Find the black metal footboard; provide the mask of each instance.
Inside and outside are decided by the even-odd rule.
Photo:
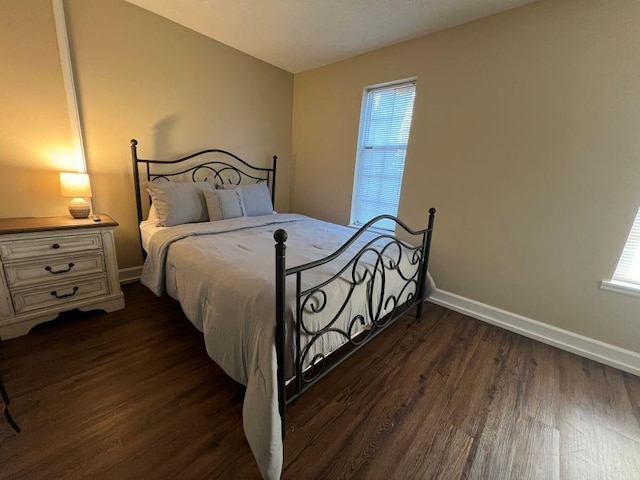
[[[286,231],[281,229],[274,233],[276,256],[276,348],[278,367],[278,396],[283,438],[285,434],[285,418],[286,406],[296,400],[299,396],[398,318],[416,306],[416,317],[421,317],[425,293],[429,255],[436,210],[431,207],[427,229],[413,230],[396,217],[389,215],[382,215],[371,220],[361,228],[338,250],[325,258],[286,269]],[[389,233],[372,232],[368,228],[385,219],[392,220],[405,231],[420,240],[419,246],[414,246]],[[286,285],[288,276],[295,276],[295,307],[293,313],[293,332],[287,332],[287,298]],[[331,262],[337,263],[337,270],[316,283],[307,279],[311,271]],[[286,358],[291,353],[287,351],[287,335],[293,344],[293,379],[287,390]],[[367,232],[374,233],[373,238],[367,238],[357,252],[345,260],[343,254]],[[336,342],[338,338],[342,346],[328,358],[322,348],[315,348],[317,343]],[[362,293],[358,294],[358,289],[364,289],[364,303]],[[340,298],[329,297],[330,292]],[[353,307],[358,298],[358,308]]]

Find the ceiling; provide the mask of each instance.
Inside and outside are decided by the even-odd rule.
[[[467,22],[528,3],[534,0],[178,0],[126,0],[132,3],[248,54],[293,73],[297,73]]]

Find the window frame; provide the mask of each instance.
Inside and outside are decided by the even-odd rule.
[[[411,136],[412,129],[415,110],[415,96],[417,96],[417,76],[364,87],[362,97],[359,121],[359,127],[357,144],[356,149],[356,159],[354,169],[354,175],[352,191],[351,207],[349,223],[350,227],[359,229],[363,226],[355,220],[356,204],[359,194],[360,185],[359,178],[359,174],[363,161],[364,143],[367,130],[366,122],[370,120],[369,109],[370,107],[368,99],[370,94],[377,90],[388,88],[393,88],[412,84],[414,87],[414,98],[412,108],[411,122],[405,148],[405,156],[403,162],[403,170],[400,188],[397,199],[398,207],[402,190],[402,183],[404,176],[404,167],[406,163],[406,154]],[[394,232],[396,228],[390,229],[373,225],[371,229],[384,233]]]
[[[603,289],[635,296],[640,297],[640,274],[637,278],[624,274],[630,272],[624,272],[624,264],[628,262],[624,259],[631,255],[636,262],[640,256],[640,207],[636,214],[622,251],[618,259],[614,273],[610,280],[603,280],[600,287]]]

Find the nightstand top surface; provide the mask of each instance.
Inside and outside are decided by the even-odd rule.
[[[0,218],[0,234],[21,233],[44,231],[74,229],[108,227],[114,227],[119,225],[111,217],[105,214],[96,214],[102,219],[99,222],[93,221],[91,217],[84,219],[74,219],[70,215],[49,217],[32,217],[10,218]]]

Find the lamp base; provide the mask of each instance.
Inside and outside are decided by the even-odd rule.
[[[80,219],[88,218],[90,211],[90,205],[82,198],[75,198],[71,200],[68,206],[69,212],[73,218]]]

